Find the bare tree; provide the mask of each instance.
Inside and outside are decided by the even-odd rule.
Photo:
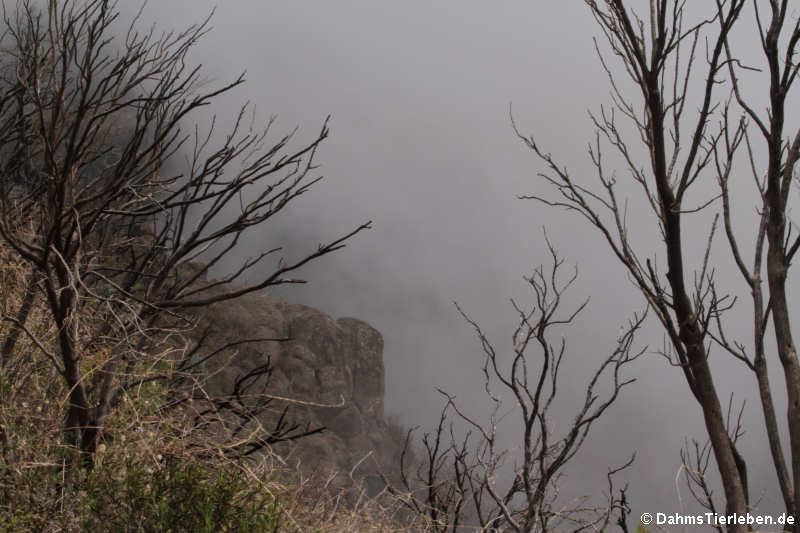
[[[520,320],[513,334],[513,351],[508,358],[497,352],[478,324],[457,308],[475,331],[484,355],[483,370],[485,391],[492,406],[488,421],[482,422],[459,407],[454,397],[442,391],[446,401],[436,429],[423,435],[419,461],[412,454],[412,432],[408,433],[401,461],[402,488],[394,487],[393,492],[406,495],[407,506],[429,518],[434,532],[455,532],[477,524],[480,531],[508,532],[604,530],[616,514],[620,525],[626,528],[627,504],[624,490],[615,490],[612,476],[633,463],[633,456],[625,465],[608,471],[607,501],[601,504],[588,498],[564,502],[558,487],[566,467],[582,447],[593,425],[617,399],[622,389],[635,380],[621,376],[623,369],[644,352],[632,350],[634,336],[646,316],[637,316],[622,330],[612,351],[597,367],[585,389],[585,395],[570,425],[560,435],[555,432],[550,413],[559,389],[560,371],[567,348],[565,338],[553,343],[552,330],[572,324],[589,300],[585,301],[573,311],[562,315],[562,298],[577,277],[577,270],[564,281],[558,274],[563,262],[550,245],[552,264],[549,270],[540,267],[526,280],[534,292],[535,302],[530,311],[511,300]],[[500,435],[515,434],[516,449],[506,449]],[[502,397],[503,392],[511,394],[511,405],[504,405]],[[468,430],[461,436],[456,426],[465,426]],[[600,392],[608,379],[608,392]]]
[[[2,77],[0,81],[0,238],[31,267],[31,299],[40,295],[56,327],[55,342],[36,338],[26,328],[27,298],[16,316],[4,316],[17,330],[29,333],[63,379],[67,394],[64,432],[66,443],[80,450],[89,463],[105,424],[126,389],[145,378],[143,368],[186,376],[187,347],[182,336],[194,327],[195,319],[185,312],[280,284],[304,282],[290,276],[306,264],[343,247],[348,238],[369,227],[369,222],[295,260],[286,260],[277,246],[248,258],[222,278],[211,278],[208,272],[230,256],[248,230],[261,227],[322,178],[313,175],[315,151],[328,135],[327,121],[311,142],[292,149],[294,133],[272,139],[271,122],[258,130],[244,106],[223,137],[217,134],[214,122],[206,129],[183,130],[188,121],[218,96],[244,83],[243,77],[216,89],[207,89],[199,67],[190,67],[188,53],[208,29],[208,20],[177,33],[139,32],[138,17],[124,30],[113,2],[102,0],[47,2],[42,10],[26,0],[4,14]],[[241,401],[242,388],[258,380],[248,374],[235,383],[232,400]],[[8,335],[2,356],[10,356],[16,333]],[[175,161],[186,154],[187,170],[175,171]],[[246,273],[252,280],[258,266],[257,281],[238,285]],[[277,258],[274,268],[263,268],[264,259]]]
[[[595,189],[574,177],[531,137],[516,133],[548,168],[541,175],[556,195],[535,194],[527,197],[576,212],[600,233],[659,319],[670,345],[663,353],[680,369],[703,414],[710,445],[724,488],[726,514],[744,514],[750,508],[745,461],[736,448],[739,425],[731,425],[721,406],[709,357],[715,347],[730,354],[754,372],[778,482],[787,513],[797,516],[800,475],[800,368],[793,342],[786,289],[788,268],[800,244],[787,221],[790,192],[800,154],[800,132],[785,133],[786,104],[799,69],[795,59],[800,33],[800,22],[787,23],[789,2],[776,0],[765,3],[728,0],[702,7],[709,13],[691,23],[686,1],[650,0],[648,17],[642,18],[622,0],[585,1],[634,89],[635,97],[628,97],[625,84],[596,44],[598,55],[610,81],[613,107],[589,114],[597,133],[588,150],[600,185]],[[602,155],[610,147],[642,193],[642,203],[649,207],[664,239],[660,257],[633,245],[626,216],[628,199],[621,197],[617,174]],[[753,302],[753,335],[751,340],[731,337],[724,327],[735,300],[720,287],[714,275],[723,263],[740,271]],[[774,327],[777,355],[784,371],[792,475],[788,472],[767,371],[766,333],[769,323]],[[752,172],[758,217],[748,225],[757,228],[752,242],[745,246],[735,228],[731,178]],[[730,40],[734,27],[744,29],[746,4],[753,7],[752,26],[760,40],[765,66],[761,69],[741,63]],[[705,254],[693,265],[687,256],[685,244],[693,238],[684,225],[688,216],[717,209],[705,236]],[[757,77],[761,71],[768,77],[767,112],[761,117],[741,88],[740,77]],[[710,252],[720,216],[731,255],[719,258]],[[705,491],[706,450],[700,446],[695,452],[693,482]],[[765,142],[761,151],[749,131],[753,125]],[[647,161],[638,161],[636,142],[641,142]],[[699,498],[705,507],[713,506],[708,492]],[[732,524],[728,531],[746,531],[746,525]],[[766,168],[761,166],[761,154],[766,154]],[[767,287],[761,283],[766,269]],[[753,253],[750,265],[744,258]],[[716,185],[717,194],[707,193]]]

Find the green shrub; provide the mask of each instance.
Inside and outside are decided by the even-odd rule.
[[[88,531],[108,531],[157,533],[270,532],[287,531],[280,528],[280,504],[259,487],[248,486],[244,476],[218,469],[218,467],[196,462],[172,461],[156,469],[144,469],[139,465],[126,465],[114,475],[112,469],[104,467],[101,473],[91,475],[86,484],[86,518],[83,528]]]

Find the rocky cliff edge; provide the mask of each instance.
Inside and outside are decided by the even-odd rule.
[[[202,321],[211,327],[213,342],[222,343],[245,339],[271,339],[239,345],[214,372],[211,384],[222,390],[253,368],[269,360],[272,369],[266,389],[274,400],[270,407],[273,415],[288,406],[291,421],[326,428],[323,432],[288,443],[278,443],[273,450],[293,467],[299,466],[304,472],[329,476],[337,472],[348,479],[352,473],[376,489],[381,484],[376,470],[390,471],[396,461],[404,435],[400,428],[388,422],[384,414],[385,379],[382,335],[367,323],[353,318],[335,319],[316,309],[302,305],[274,301],[264,294],[251,294],[237,300],[215,304],[208,309]],[[341,479],[338,484],[347,483],[347,479]]]

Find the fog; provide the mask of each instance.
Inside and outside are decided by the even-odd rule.
[[[586,112],[609,102],[608,79],[597,60],[592,37],[603,38],[583,2],[369,1],[266,2],[250,0],[220,3],[212,20],[212,30],[198,45],[191,59],[203,64],[210,84],[222,84],[246,70],[247,84],[217,101],[212,111],[224,120],[244,101],[255,103],[260,118],[277,115],[276,132],[299,126],[298,142],[312,139],[329,113],[332,133],[316,157],[324,178],[269,230],[244,244],[245,249],[285,244],[288,254],[302,254],[370,219],[375,229],[357,235],[345,248],[302,272],[310,283],[280,291],[290,300],[311,305],[335,316],[352,316],[368,321],[384,334],[388,409],[408,425],[431,425],[443,403],[437,387],[455,394],[468,412],[486,413],[480,378],[482,355],[472,331],[453,306],[456,300],[500,348],[508,350],[516,316],[509,299],[528,305],[533,296],[523,279],[539,264],[549,262],[543,227],[570,267],[577,265],[581,276],[568,297],[565,310],[591,296],[588,308],[564,334],[569,338],[556,428],[566,426],[593,370],[613,346],[621,324],[645,304],[598,235],[578,216],[517,198],[519,194],[548,192],[537,173],[544,167],[516,137],[509,119],[510,105],[520,130],[531,134],[575,175],[593,176],[586,149],[594,134]],[[636,464],[620,478],[628,483],[633,513],[678,511],[680,503],[674,482],[680,466],[679,450],[685,438],[705,440],[701,416],[679,370],[654,353],[664,340],[652,320],[637,342],[652,349],[627,370],[636,380],[594,429],[582,453],[567,471],[572,489],[597,494],[605,488],[605,471],[637,452]],[[778,509],[776,488],[751,380],[736,363],[716,352],[713,362],[722,401],[732,390],[750,399],[745,411],[748,431],[740,447],[749,461],[752,498],[768,513]],[[142,18],[163,28],[182,27],[201,20],[215,7],[213,1],[181,0],[148,4]],[[657,244],[658,232],[652,221],[634,219],[638,242]],[[647,215],[632,203],[631,217]],[[731,290],[742,290],[738,279],[731,276]],[[746,298],[739,311],[746,326]]]

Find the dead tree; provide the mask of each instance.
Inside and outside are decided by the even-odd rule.
[[[648,17],[641,18],[623,0],[585,1],[637,96],[628,96],[625,83],[597,46],[598,55],[610,82],[613,107],[589,114],[597,133],[588,150],[600,185],[595,189],[572,176],[532,137],[516,133],[548,168],[541,175],[555,194],[534,194],[526,197],[576,212],[597,229],[655,313],[671,345],[663,353],[680,369],[703,415],[711,450],[723,484],[726,514],[747,512],[749,506],[746,465],[736,447],[737,431],[728,424],[719,400],[709,356],[715,347],[731,354],[754,372],[776,474],[787,512],[796,515],[800,477],[800,365],[793,342],[786,289],[789,265],[800,244],[787,221],[790,192],[800,154],[800,132],[785,132],[786,104],[799,69],[795,59],[800,33],[800,24],[787,22],[788,1],[773,0],[767,5],[743,0],[719,0],[707,9],[707,16],[689,24],[686,2],[650,0]],[[627,217],[628,198],[623,198],[615,172],[602,150],[610,148],[642,192],[641,202],[649,208],[663,238],[659,257],[632,245]],[[713,276],[723,262],[739,271],[753,300],[753,339],[733,338],[724,326],[734,302]],[[778,358],[784,371],[792,475],[788,472],[768,376],[765,337],[769,323],[774,327]],[[751,212],[754,203],[759,216],[742,222],[756,228],[754,240],[745,245],[737,231],[730,185],[733,176],[751,173],[754,179],[753,202],[735,212]],[[751,24],[760,38],[765,66],[761,70],[738,60],[730,32],[745,25],[743,11],[748,2],[755,9]],[[688,216],[716,210],[705,238],[705,254],[693,265],[687,257],[686,243],[696,237],[685,229]],[[758,77],[763,72],[768,106],[763,117],[754,110],[762,105],[748,101],[740,87],[740,77]],[[731,256],[719,257],[711,253],[712,242],[721,217]],[[703,449],[697,449],[694,472],[706,469]],[[764,142],[761,150],[749,131],[755,126]],[[640,162],[635,142],[640,142],[647,159]],[[718,194],[709,194],[703,183],[718,187]],[[728,531],[745,532],[746,526],[735,524]],[[711,505],[703,495],[700,503]],[[744,258],[752,253],[752,264]]]
[[[280,284],[304,282],[290,276],[306,264],[343,247],[349,238],[369,226],[369,222],[295,260],[286,260],[279,245],[248,258],[223,277],[211,278],[208,272],[234,253],[240,240],[252,229],[260,228],[322,178],[313,175],[315,151],[328,135],[327,120],[312,141],[294,148],[294,132],[274,138],[270,123],[258,129],[243,106],[229,131],[220,136],[213,120],[209,127],[185,129],[190,120],[218,96],[244,83],[243,77],[215,89],[208,89],[199,67],[190,67],[188,53],[208,29],[208,20],[179,32],[139,32],[136,20],[120,35],[118,12],[109,0],[50,1],[39,11],[33,1],[24,1],[4,16],[2,75],[0,82],[0,238],[30,266],[35,287],[57,329],[55,345],[35,339],[63,379],[67,394],[64,430],[65,443],[81,451],[89,463],[105,424],[129,382],[140,379],[144,367],[160,371],[181,361],[185,346],[180,337],[194,327],[194,319],[185,312]],[[25,332],[24,317],[3,317]],[[245,274],[257,281],[239,285]],[[177,170],[181,157],[187,161],[185,170]]]
[[[800,237],[791,235],[792,229],[788,221],[791,185],[795,182],[800,151],[800,129],[794,132],[785,132],[786,105],[799,68],[794,58],[800,38],[800,22],[786,24],[788,1],[772,0],[767,16],[761,13],[758,3],[754,2],[755,18],[766,65],[765,73],[768,78],[768,110],[763,117],[754,111],[754,104],[743,98],[738,79],[748,68],[736,60],[729,41],[724,42],[732,93],[744,116],[737,120],[726,112],[722,121],[727,139],[734,137],[714,154],[721,195],[726,234],[733,258],[751,294],[753,303],[753,355],[749,356],[741,344],[729,342],[725,336],[722,322],[718,323],[718,343],[754,372],[758,386],[765,426],[775,470],[787,513],[796,516],[800,505],[800,365],[793,341],[787,293],[788,273],[791,262],[800,245]],[[749,267],[743,259],[739,242],[733,229],[731,197],[729,187],[732,156],[736,149],[737,133],[739,142],[744,138],[747,158],[746,168],[751,171],[756,188],[758,212],[758,230],[753,244],[754,258]],[[774,329],[778,359],[783,369],[788,407],[786,416],[790,439],[791,477],[787,469],[767,371],[767,362],[764,344],[767,326],[770,321]],[[757,171],[756,155],[747,130],[748,124],[753,124],[763,140],[763,149],[767,155],[766,171]],[[765,251],[766,259],[767,293],[766,298],[762,282]],[[781,50],[781,39],[786,43]]]
[[[616,515],[617,523],[626,527],[627,505],[625,493],[614,488],[612,476],[633,463],[633,457],[621,467],[609,470],[605,503],[599,503],[588,498],[566,503],[560,499],[559,484],[567,466],[584,444],[592,426],[618,398],[623,388],[635,380],[622,375],[623,369],[645,351],[632,351],[634,335],[644,321],[645,315],[637,316],[621,332],[611,353],[600,362],[585,389],[583,402],[565,431],[557,433],[552,424],[550,411],[558,394],[561,364],[567,352],[566,339],[553,342],[553,330],[572,324],[589,300],[570,313],[562,314],[562,297],[577,277],[577,270],[566,280],[560,279],[559,270],[563,263],[551,245],[552,269],[537,268],[528,281],[536,301],[529,311],[512,301],[520,320],[513,334],[513,350],[508,359],[498,352],[479,326],[458,307],[459,311],[473,328],[482,347],[484,387],[492,408],[488,420],[484,423],[459,407],[454,396],[441,391],[446,400],[437,428],[423,435],[421,448],[414,454],[410,431],[401,460],[402,487],[391,487],[394,492],[405,496],[404,500],[411,509],[428,517],[434,531],[445,533],[477,526],[479,531],[527,533],[534,531],[600,531],[609,526]],[[499,437],[501,433],[515,435],[513,448],[507,449]],[[504,404],[501,396],[510,393],[511,404]],[[457,427],[466,427],[465,433],[460,434]],[[608,393],[597,390],[608,386]]]

